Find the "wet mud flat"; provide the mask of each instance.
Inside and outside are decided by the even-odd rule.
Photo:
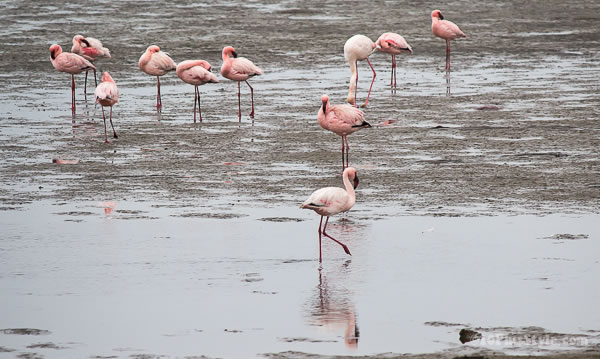
[[[247,353],[286,357],[370,355],[381,353],[432,353],[445,357],[471,353],[490,354],[597,355],[597,325],[583,308],[567,317],[557,316],[551,305],[586,302],[593,311],[593,274],[599,274],[598,262],[585,253],[597,253],[598,234],[593,225],[600,208],[599,108],[600,41],[595,17],[600,7],[596,1],[494,2],[450,1],[442,11],[470,37],[452,44],[451,96],[446,96],[443,41],[431,36],[429,14],[435,5],[385,2],[229,2],[163,4],[123,2],[104,4],[77,2],[59,7],[39,2],[5,2],[2,15],[0,126],[0,218],[3,230],[0,258],[4,319],[0,340],[0,357],[63,357],[64,353],[99,357],[174,356],[246,357]],[[333,104],[344,102],[350,72],[343,58],[343,41],[359,32],[374,39],[385,31],[400,32],[416,53],[398,58],[398,91],[389,90],[390,58],[379,53],[370,56],[377,75],[366,117],[373,126],[350,136],[350,163],[358,169],[361,180],[355,210],[333,223],[334,233],[349,241],[354,255],[349,262],[333,246],[321,272],[315,263],[316,216],[296,208],[315,188],[340,184],[340,138],[319,128],[316,119],[322,93],[328,93]],[[256,117],[237,122],[236,84],[227,80],[201,88],[204,124],[192,124],[193,90],[171,73],[161,79],[164,110],[155,112],[155,80],[137,70],[137,59],[149,44],[158,44],[177,61],[202,57],[219,69],[221,48],[229,44],[265,70],[265,75],[250,80],[255,89]],[[101,38],[114,57],[97,65],[110,72],[120,88],[121,101],[113,110],[118,139],[103,144],[102,112],[82,92],[83,76],[77,76],[77,116],[71,124],[69,75],[55,72],[50,63],[48,47],[57,42],[68,52],[74,33]],[[394,287],[390,296],[399,302],[407,295],[379,263],[387,262],[416,294],[426,287],[446,290],[443,301],[466,293],[498,306],[501,300],[483,296],[491,278],[518,293],[511,308],[497,310],[507,318],[486,316],[468,304],[436,310],[437,301],[415,313],[393,311],[393,300],[377,305],[379,288]],[[535,344],[510,353],[505,345],[460,344],[458,332],[465,328],[487,335],[541,335],[533,327],[585,341],[553,342],[541,352]],[[457,284],[451,291],[435,274],[459,263],[459,278],[479,277],[468,287]],[[506,244],[505,259],[522,250],[520,239],[531,250],[518,266],[491,256]],[[367,64],[359,64],[359,101],[365,98],[371,74]],[[355,350],[344,339],[353,322],[362,334]],[[108,315],[114,323],[104,323],[96,301],[122,315]],[[384,331],[401,332],[417,344],[409,348]],[[220,313],[235,308],[236,317],[220,317],[196,306],[195,301]],[[285,278],[268,276],[281,269],[298,283],[293,291]],[[242,113],[250,112],[249,90],[242,87]],[[208,337],[221,345],[234,343],[246,349],[219,351]],[[114,325],[123,325],[122,341],[107,334]],[[547,311],[528,315],[529,307],[548,302]],[[269,305],[291,314],[278,322]],[[134,338],[125,334],[137,332],[136,320],[149,328]],[[390,310],[396,323],[386,322],[379,308]],[[412,294],[413,308],[428,301]],[[62,326],[58,313],[68,312],[76,307]],[[384,250],[397,247],[398,262]],[[233,294],[251,304],[241,305],[229,297]],[[428,325],[435,322],[465,324],[460,326]],[[141,337],[163,338],[152,345]],[[412,263],[403,242],[415,252]],[[455,262],[443,260],[446,253],[454,253]],[[198,315],[197,322],[183,320],[186,315]],[[264,316],[243,317],[255,309]],[[29,328],[50,334],[24,334]],[[485,230],[487,225],[501,233],[496,236]],[[428,298],[440,295],[425,289]],[[99,204],[116,202],[114,209]],[[433,236],[432,246],[421,243]],[[89,336],[75,335],[86,328]],[[111,267],[107,280],[101,273]],[[431,273],[425,279],[414,273]]]

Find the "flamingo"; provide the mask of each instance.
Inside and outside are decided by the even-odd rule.
[[[367,98],[362,107],[367,107],[371,90],[376,77],[376,73],[368,58],[373,52],[377,46],[372,40],[361,34],[353,36],[347,40],[344,46],[344,56],[350,66],[350,69],[352,74],[350,80],[348,97],[347,98],[347,102],[356,106],[356,98],[358,79],[358,71],[357,64],[359,60],[366,60],[373,71],[373,77]]]
[[[71,84],[72,90],[72,114],[74,117],[76,108],[75,101],[75,86],[74,75],[90,69],[96,69],[92,63],[81,56],[73,53],[62,52],[61,46],[57,44],[52,44],[49,49],[52,64],[57,71],[70,73],[72,76],[72,80]]]
[[[195,86],[194,120],[196,124],[196,103],[198,103],[198,111],[200,122],[202,121],[200,102],[200,95],[198,87],[199,85],[203,85],[207,83],[218,83],[219,81],[216,75],[211,72],[211,66],[207,61],[201,60],[187,60],[178,64],[176,70],[177,76],[185,82]]]
[[[408,53],[412,54],[412,49],[411,47],[402,36],[396,33],[388,32],[381,35],[376,42],[376,44],[378,47],[378,51],[392,55],[392,70],[390,86],[396,88],[396,55],[403,53]]]
[[[345,189],[337,187],[327,187],[319,189],[313,192],[307,200],[303,202],[300,208],[311,209],[321,216],[318,232],[319,234],[319,261],[322,262],[321,237],[322,234],[331,239],[342,246],[345,252],[349,255],[351,254],[347,246],[326,233],[326,227],[330,216],[350,210],[355,203],[355,190],[359,184],[359,180],[356,169],[352,167],[347,167],[343,173],[343,182]],[[323,216],[327,216],[325,224],[321,230]]]
[[[460,29],[457,25],[452,22],[445,20],[440,10],[435,10],[431,12],[432,24],[432,33],[436,36],[446,40],[446,71],[449,72],[450,70],[450,41],[455,39],[458,37],[467,37]]]
[[[317,119],[319,124],[322,128],[330,131],[342,137],[342,172],[349,164],[349,148],[347,135],[357,131],[363,128],[368,128],[372,126],[365,121],[363,112],[359,109],[349,104],[335,105],[330,105],[328,95],[324,94],[321,99],[323,103],[318,112]],[[346,149],[345,166],[344,163],[344,144]]]
[[[171,58],[168,53],[166,53],[160,50],[159,46],[151,45],[146,50],[139,59],[139,68],[144,72],[150,75],[157,77],[157,109],[159,112],[162,108],[162,103],[160,91],[160,77],[171,71],[176,70],[177,65]]]
[[[90,37],[86,38],[81,35],[76,35],[73,39],[73,44],[71,52],[79,55],[83,57],[93,63],[98,59],[103,58],[111,58],[110,52],[108,48],[105,48],[100,40]],[[88,71],[86,71],[85,80],[84,90],[84,94],[87,94],[87,83]],[[97,86],[96,71],[94,68],[95,87]]]
[[[112,121],[112,106],[118,102],[119,92],[116,84],[111,76],[108,72],[104,72],[101,83],[96,87],[95,92],[96,100],[102,107],[102,111],[104,123],[105,143],[108,143],[107,137],[106,124],[104,109],[105,106],[110,106],[110,124],[113,130],[113,137],[118,138],[117,134],[114,128]]]
[[[221,67],[221,74],[226,78],[238,82],[238,110],[239,121],[241,121],[241,105],[240,82],[244,80],[251,90],[252,108],[251,113],[248,115],[253,118],[254,114],[253,89],[247,80],[251,77],[263,74],[263,71],[249,60],[243,57],[238,57],[238,56],[234,48],[230,46],[226,46],[222,51],[222,55],[223,63]],[[229,57],[230,55],[234,58]]]

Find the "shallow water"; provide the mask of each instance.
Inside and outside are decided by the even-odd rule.
[[[0,356],[89,357],[197,357],[245,358],[268,353],[301,358],[310,355],[374,355],[380,353],[457,353],[487,349],[512,353],[536,354],[597,347],[600,318],[594,309],[600,295],[597,285],[600,207],[598,107],[599,41],[597,34],[597,1],[534,3],[453,1],[442,10],[470,36],[452,44],[451,96],[446,96],[443,41],[431,37],[429,14],[435,4],[412,4],[382,1],[345,3],[337,1],[302,2],[186,3],[165,7],[160,3],[82,1],[59,7],[39,2],[2,1],[0,113],[0,297]],[[325,240],[323,267],[318,264],[318,216],[297,207],[315,188],[340,185],[340,138],[320,129],[315,120],[323,92],[336,104],[345,100],[350,73],[341,53],[345,39],[358,32],[374,38],[389,30],[403,34],[416,53],[398,57],[398,91],[393,94],[388,87],[390,58],[377,53],[371,56],[377,75],[365,117],[374,127],[350,135],[350,163],[358,169],[361,181],[353,211],[331,220],[331,233],[351,247],[352,258],[334,243]],[[229,45],[264,69],[265,75],[250,80],[255,90],[256,118],[249,119],[249,90],[242,86],[242,123],[237,121],[236,85],[228,80],[200,87],[204,123],[193,125],[193,89],[171,73],[161,79],[163,113],[155,111],[156,80],[138,71],[137,60],[148,45],[156,43],[178,61],[203,57],[218,71],[222,46]],[[112,116],[119,138],[105,145],[101,110],[92,101],[93,85],[84,100],[81,75],[77,76],[77,115],[71,118],[69,76],[53,70],[47,48],[57,42],[68,52],[75,33],[101,38],[114,58],[96,64],[113,75],[122,94]],[[368,65],[360,63],[358,101],[364,100],[371,76]],[[484,338],[462,345],[458,334],[463,327],[477,330]],[[523,339],[551,338],[535,345]]]

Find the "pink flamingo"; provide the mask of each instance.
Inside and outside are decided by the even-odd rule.
[[[102,110],[104,123],[105,143],[108,143],[107,137],[106,124],[104,109],[105,106],[110,106],[110,124],[113,130],[113,137],[118,138],[117,134],[114,128],[112,121],[112,106],[118,102],[119,92],[116,84],[113,79],[108,72],[104,72],[101,83],[96,87],[95,91],[96,101],[102,106]]]
[[[105,48],[100,40],[90,37],[86,38],[81,35],[76,35],[73,39],[73,44],[71,52],[79,55],[83,57],[93,63],[97,60],[101,58],[111,58],[110,52],[108,48]],[[85,95],[87,91],[87,83],[88,71],[86,71],[85,80],[84,91]],[[97,86],[96,70],[94,69],[95,86]]]
[[[52,64],[57,71],[70,73],[72,76],[72,81],[71,85],[72,89],[72,114],[75,115],[76,106],[75,103],[75,86],[74,75],[90,69],[96,69],[92,63],[81,56],[76,54],[63,52],[61,46],[57,44],[54,44],[49,47]]]
[[[461,37],[467,37],[460,29],[457,25],[452,22],[445,20],[440,10],[435,10],[431,12],[432,22],[432,32],[434,35],[446,40],[446,71],[450,71],[450,41],[455,39],[460,36]]]
[[[330,106],[328,95],[322,95],[322,105],[319,110],[317,118],[319,124],[322,128],[330,131],[342,137],[342,172],[349,164],[349,148],[347,135],[364,128],[372,127],[369,123],[365,121],[363,112],[359,109],[349,104],[336,105]],[[346,155],[344,159],[344,149],[346,149]]]
[[[376,44],[378,47],[378,51],[392,55],[392,70],[390,86],[396,88],[396,55],[403,53],[412,53],[412,49],[411,47],[402,36],[396,33],[388,32],[381,35],[376,42]]]
[[[159,47],[155,45],[150,45],[139,59],[139,68],[144,72],[150,75],[157,77],[157,110],[162,110],[162,103],[160,91],[160,77],[171,71],[176,70],[177,65],[171,58],[168,53],[161,51]]]
[[[366,60],[373,71],[373,78],[370,86],[368,95],[366,100],[362,107],[367,107],[371,90],[376,77],[376,73],[368,58],[373,52],[377,46],[371,39],[363,35],[354,35],[345,42],[344,49],[344,54],[345,58],[350,65],[351,73],[347,102],[356,106],[356,98],[358,79],[358,71],[357,64],[359,60]]]
[[[199,85],[203,85],[207,83],[218,83],[219,81],[216,75],[211,72],[211,66],[207,61],[201,60],[187,60],[178,64],[176,70],[177,76],[185,82],[195,86],[194,120],[196,124],[196,103],[198,103],[198,111],[200,122],[202,121],[200,102],[200,95],[198,87]]]
[[[300,207],[313,210],[321,216],[318,232],[319,234],[319,261],[322,262],[321,239],[321,233],[342,246],[345,252],[349,255],[351,254],[347,246],[326,233],[326,227],[330,216],[350,210],[355,203],[355,190],[359,183],[359,181],[356,168],[348,167],[343,171],[343,181],[345,189],[337,187],[327,187],[314,191],[311,195]],[[327,216],[325,224],[321,230],[323,216]]]
[[[241,105],[240,82],[244,80],[251,90],[252,108],[251,113],[248,115],[253,118],[254,114],[253,89],[247,80],[251,77],[263,74],[263,71],[249,60],[243,57],[239,57],[233,47],[228,46],[223,49],[222,54],[223,63],[221,67],[221,74],[226,78],[238,82],[238,105],[239,113],[238,111],[239,121],[241,121]],[[233,58],[229,57],[230,54]]]

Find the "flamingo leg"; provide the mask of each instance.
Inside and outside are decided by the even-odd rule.
[[[349,255],[351,255],[351,254],[347,246],[341,242],[337,240],[328,234],[326,232],[326,228],[328,221],[329,217],[327,217],[325,224],[322,231],[322,234],[331,239],[335,242],[341,245],[346,253]]]
[[[347,137],[347,135],[344,135],[343,138],[345,139],[346,149],[346,168],[349,167],[349,147]]]
[[[446,71],[449,72],[450,70],[450,40],[446,40]]]
[[[358,61],[355,61],[356,67],[355,65],[356,72],[355,89],[354,106],[355,107],[357,107],[357,100],[356,102],[357,95],[358,77]]]
[[[75,87],[74,74],[72,74],[72,85],[71,83],[72,91],[72,115],[74,116],[76,111],[75,98]]]
[[[161,111],[162,109],[162,103],[160,89],[160,79],[158,75],[157,77],[157,106],[156,106],[158,111]]]
[[[344,144],[344,137],[342,134],[341,138],[342,144],[341,148],[342,154],[342,175],[345,168],[345,157],[344,153],[345,149]]]
[[[84,95],[87,99],[87,79],[89,70],[90,69],[86,70],[84,84]]]
[[[397,86],[397,70],[396,55],[392,55],[393,57],[393,80],[394,78],[393,84],[394,90]]]
[[[196,87],[197,95],[198,107],[199,121],[202,122],[201,110],[200,99],[200,95],[199,90],[197,85]]]
[[[319,262],[322,262],[322,256],[321,237],[322,239],[321,233],[322,235],[321,229],[323,216],[321,216],[320,221],[318,232],[319,234]]]
[[[368,102],[373,84],[375,80],[376,74],[376,73],[369,59],[368,58],[366,59],[373,72],[373,77],[368,94],[367,98],[365,102],[362,107],[366,107],[368,104]]]
[[[246,83],[249,87],[251,91],[251,95],[252,109],[250,114],[248,115],[253,118],[254,116],[254,110],[253,93],[253,89],[251,85],[249,84],[247,80],[246,79]]]
[[[196,123],[196,106],[198,98],[198,88],[199,87],[195,86],[194,105],[193,114],[194,112],[194,123]]]
[[[113,136],[114,138],[118,138],[117,134],[114,128],[112,120],[112,105],[110,108],[110,115],[109,119],[111,127],[113,131]],[[105,135],[106,137],[106,133],[105,132]],[[104,131],[106,132],[106,130]]]
[[[241,122],[241,95],[240,91],[241,91],[240,85],[240,81],[238,81],[238,112],[239,122]]]
[[[104,108],[104,106],[101,106],[103,116],[104,126],[105,142],[105,143],[109,143],[109,141],[107,139],[106,122]]]
[[[94,71],[94,76],[95,84],[96,88],[98,86],[97,82],[97,78],[96,69],[92,70]],[[87,72],[86,73],[87,75]]]

